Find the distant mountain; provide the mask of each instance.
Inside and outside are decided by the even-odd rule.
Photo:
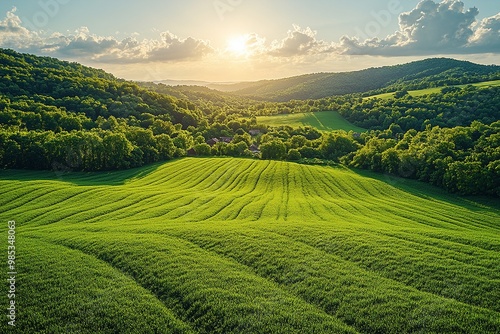
[[[155,83],[159,84],[163,84],[169,86],[198,86],[207,87],[223,91],[225,86],[231,86],[237,83],[235,82],[212,82],[196,80],[181,80],[167,79],[165,80],[155,81]]]
[[[280,101],[315,99],[336,95],[340,95],[373,91],[389,91],[405,88],[418,89],[449,84],[463,84],[500,78],[500,66],[491,66],[475,64],[470,62],[444,58],[434,58],[401,65],[380,67],[351,72],[310,74],[282,79],[243,83],[212,87],[227,92],[256,99],[282,102]]]

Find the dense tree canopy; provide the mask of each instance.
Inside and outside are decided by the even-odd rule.
[[[399,96],[399,98],[383,99],[372,98],[368,99],[352,99],[339,108],[342,115],[352,123],[365,128],[383,130],[388,129],[392,125],[398,125],[403,132],[411,129],[424,130],[428,125],[444,127],[465,126],[471,125],[473,121],[479,121],[488,124],[500,119],[500,87],[479,88],[472,86],[468,86],[462,89],[454,87],[445,88],[439,93],[415,97],[405,94]]]
[[[219,86],[220,89],[231,91],[240,96],[246,96],[268,101],[283,102],[294,100],[320,99],[325,97],[368,92],[388,92],[454,85],[466,84],[490,80],[500,79],[500,67],[479,65],[464,61],[444,58],[433,58],[400,65],[366,69],[361,71],[334,73],[317,73],[276,80],[268,80],[235,84],[231,86]]]
[[[396,97],[387,99],[365,98],[359,95],[336,96],[317,100],[292,100],[282,103],[257,101],[200,87],[171,87],[149,83],[138,84],[118,79],[102,71],[53,59],[19,54],[9,50],[0,50],[0,168],[39,169],[97,171],[130,168],[187,155],[253,157],[312,163],[334,162],[420,180],[463,194],[485,194],[500,196],[500,87],[446,87],[436,94],[412,97],[401,81],[393,84],[399,88]],[[312,127],[293,128],[288,126],[270,127],[258,124],[256,116],[319,111],[336,110],[350,122],[370,130],[364,133],[345,132],[323,133]],[[415,86],[419,77],[416,73],[410,80]]]
[[[487,194],[500,196],[500,120],[489,125],[475,121],[471,126],[450,128],[430,127],[423,131],[409,131],[399,140],[386,137],[388,130],[366,140],[366,144],[347,161],[353,166],[398,175],[403,177],[419,179],[461,194]]]

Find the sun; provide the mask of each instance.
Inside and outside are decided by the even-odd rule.
[[[247,56],[251,53],[250,52],[248,48],[248,36],[244,35],[234,37],[228,40],[227,43],[227,51],[236,56]]]

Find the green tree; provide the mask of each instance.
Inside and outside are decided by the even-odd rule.
[[[226,155],[228,144],[224,142],[217,142],[211,149],[211,154],[214,156],[222,156]]]
[[[225,154],[229,156],[235,157],[239,157],[244,156],[246,150],[247,151],[248,150],[248,146],[245,141],[241,141],[237,143],[231,143],[226,146],[225,150]]]
[[[321,156],[320,152],[316,149],[311,147],[304,146],[306,147],[303,147],[299,148],[299,152],[303,158],[307,158],[311,159],[318,158]]]
[[[355,152],[358,148],[358,144],[353,140],[345,135],[335,133],[324,136],[321,144],[319,148],[324,158],[335,161],[339,161],[341,157],[353,152]]]
[[[171,122],[166,121],[158,119],[154,120],[151,126],[154,135],[166,134],[171,135],[175,130]]]
[[[286,145],[281,141],[277,139],[273,139],[273,140],[267,142],[260,145],[260,150],[262,155],[262,159],[269,160],[283,160],[285,157],[287,152],[286,151]]]
[[[208,144],[204,143],[200,143],[202,144],[196,144],[193,148],[198,156],[210,156],[211,154],[211,148]]]
[[[155,145],[158,151],[159,157],[159,159],[163,160],[167,160],[173,158],[175,154],[176,148],[172,140],[169,135],[165,134],[161,134],[156,136],[155,137],[156,145]]]
[[[295,135],[289,140],[290,146],[291,148],[298,149],[305,146],[309,146],[310,144],[310,142],[305,136],[301,135]]]
[[[409,95],[408,91],[404,90],[400,91],[397,91],[394,95],[394,96],[396,99],[400,99],[406,96],[410,96]]]
[[[464,162],[458,161],[450,164],[447,171],[444,176],[445,181],[445,185],[449,190],[463,194],[481,194],[487,186],[487,170],[483,168],[482,164],[478,162]]]
[[[382,167],[385,172],[392,174],[397,174],[399,169],[400,161],[398,151],[394,148],[389,148],[389,149],[383,152],[381,157],[382,159],[381,164],[382,162]]]
[[[288,151],[287,160],[292,161],[299,161],[302,157],[301,153],[296,149],[292,149]]]
[[[134,146],[127,139],[124,134],[120,133],[114,133],[108,132],[103,139],[103,145],[104,161],[103,165],[105,169],[122,169],[130,167],[130,162],[131,154],[134,148]]]
[[[83,139],[81,144],[80,149],[82,153],[82,169],[88,171],[97,171],[102,169],[104,150],[103,145],[103,140],[97,133],[93,132],[79,132]]]
[[[156,147],[156,142],[152,130],[148,129],[144,129],[136,127],[128,128],[125,134],[128,140],[136,147],[140,148],[143,154],[143,163],[150,163],[158,161],[158,157],[159,153]]]

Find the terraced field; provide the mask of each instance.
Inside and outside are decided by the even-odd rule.
[[[126,172],[87,174],[79,173],[58,175],[48,172],[0,171],[0,219],[5,222],[15,219],[17,223],[17,330],[21,333],[500,333],[500,209],[497,203],[458,198],[422,184],[331,167],[311,166],[280,162],[232,159],[184,159]],[[2,249],[7,241],[6,224],[2,224]],[[6,293],[1,293],[0,304],[7,305]],[[7,332],[5,320],[0,326],[0,332]]]

